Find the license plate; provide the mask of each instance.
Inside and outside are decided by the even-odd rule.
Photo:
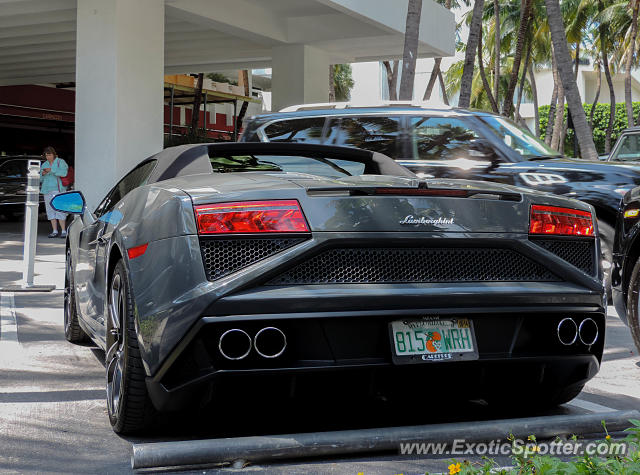
[[[427,317],[420,319],[407,319],[390,322],[390,335],[392,343],[392,357],[394,362],[402,364],[409,363],[455,361],[464,360],[473,360],[478,359],[477,346],[472,321],[465,318],[450,318]]]

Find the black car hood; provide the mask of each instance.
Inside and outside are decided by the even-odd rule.
[[[524,161],[518,165],[527,168],[533,167],[537,169],[546,169],[556,171],[568,171],[590,173],[596,173],[617,174],[630,177],[636,175],[640,181],[640,162],[632,162],[628,163],[618,162],[610,162],[598,160],[592,160],[569,158],[555,158],[551,159]]]

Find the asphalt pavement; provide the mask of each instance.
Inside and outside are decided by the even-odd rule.
[[[46,238],[49,224],[40,221],[35,270],[35,284],[55,284],[56,290],[45,293],[0,292],[0,473],[131,473],[130,461],[133,443],[238,436],[261,435],[468,421],[489,420],[499,416],[478,402],[450,405],[445,401],[433,408],[387,407],[383,403],[364,405],[346,395],[337,399],[317,399],[298,404],[270,402],[267,406],[261,404],[259,387],[240,402],[220,410],[209,408],[194,417],[168,418],[145,438],[120,437],[111,430],[106,413],[103,353],[92,345],[71,345],[63,337],[64,240]],[[620,321],[613,307],[609,307],[604,361],[600,372],[574,401],[551,411],[537,413],[529,407],[525,413],[512,416],[602,413],[617,410],[640,408],[640,359],[631,339],[628,328]],[[313,473],[350,474],[446,472],[451,456],[443,455],[416,456],[384,453],[373,456],[295,461],[286,463],[215,467],[197,470],[192,473]],[[19,284],[22,271],[23,224],[0,219],[0,287]],[[509,457],[496,457],[501,464],[509,465]]]

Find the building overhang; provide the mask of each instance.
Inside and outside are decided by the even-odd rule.
[[[271,68],[272,48],[289,44],[307,44],[326,51],[333,63],[341,63],[398,58],[402,56],[408,0],[272,0],[268,2],[254,0],[165,0],[165,73],[205,72],[245,68]],[[77,0],[11,0],[1,3],[0,16],[0,85],[64,82],[75,81]],[[420,57],[449,56],[454,55],[455,35],[454,14],[431,0],[423,0],[418,52]]]

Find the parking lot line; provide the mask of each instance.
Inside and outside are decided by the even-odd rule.
[[[574,399],[566,404],[583,409],[594,413],[611,412],[617,410],[612,408],[595,403],[590,402],[582,399]]]

